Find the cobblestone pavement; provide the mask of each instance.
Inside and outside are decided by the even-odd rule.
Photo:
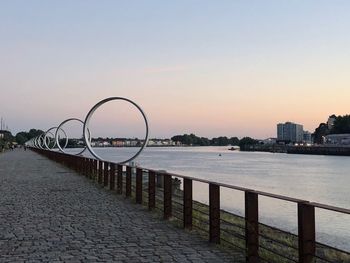
[[[111,191],[106,190],[74,172],[31,151],[14,150],[0,155],[0,262],[155,262],[244,262],[243,257],[239,254],[228,254],[215,246],[196,236],[157,218],[140,205],[136,205]]]

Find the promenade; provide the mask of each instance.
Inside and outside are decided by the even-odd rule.
[[[166,221],[157,218],[153,213],[149,213],[146,208],[136,204],[112,191],[103,189],[86,178],[70,170],[31,151],[14,150],[0,155],[0,262],[152,262],[245,262],[244,257],[240,254],[227,253],[197,236],[176,227]]]

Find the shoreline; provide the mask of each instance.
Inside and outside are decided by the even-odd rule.
[[[252,145],[240,150],[242,151],[261,152],[281,153],[294,154],[320,155],[345,156],[350,156],[350,146],[324,146],[320,145],[314,146],[296,146],[274,145],[268,145],[270,146],[262,145]]]

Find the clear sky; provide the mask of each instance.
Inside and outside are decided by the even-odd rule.
[[[259,138],[276,136],[276,123],[290,121],[303,124],[307,130],[312,131],[331,114],[350,114],[350,1],[297,0],[255,1],[213,0],[139,1],[96,1],[34,1],[0,0],[0,113],[12,131],[27,130],[32,127],[46,129],[69,117],[84,118],[86,113],[98,100],[111,96],[124,96],[133,99],[142,106],[147,113],[151,126],[151,137],[168,137],[172,135],[192,132],[202,136],[251,136]],[[114,135],[115,130],[109,130],[108,123],[119,122],[119,136],[125,136],[136,127],[127,118],[129,113],[118,114],[107,106],[96,122],[102,135]]]

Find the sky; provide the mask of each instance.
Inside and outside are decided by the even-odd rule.
[[[96,1],[87,0],[36,1],[0,0],[0,114],[13,133],[32,128],[48,129],[71,117],[84,119],[90,108],[99,101],[107,97],[127,97],[138,103],[148,115],[151,137],[170,137],[176,134],[193,133],[204,137],[229,136],[264,138],[276,136],[276,123],[290,121],[305,125],[303,129],[312,131],[331,114],[341,115],[349,114],[350,84],[350,1],[299,0],[233,1],[182,0],[172,1],[156,0]],[[94,117],[91,129],[94,135],[109,136],[141,136],[144,131],[142,119],[135,109],[116,101],[100,108]]]

